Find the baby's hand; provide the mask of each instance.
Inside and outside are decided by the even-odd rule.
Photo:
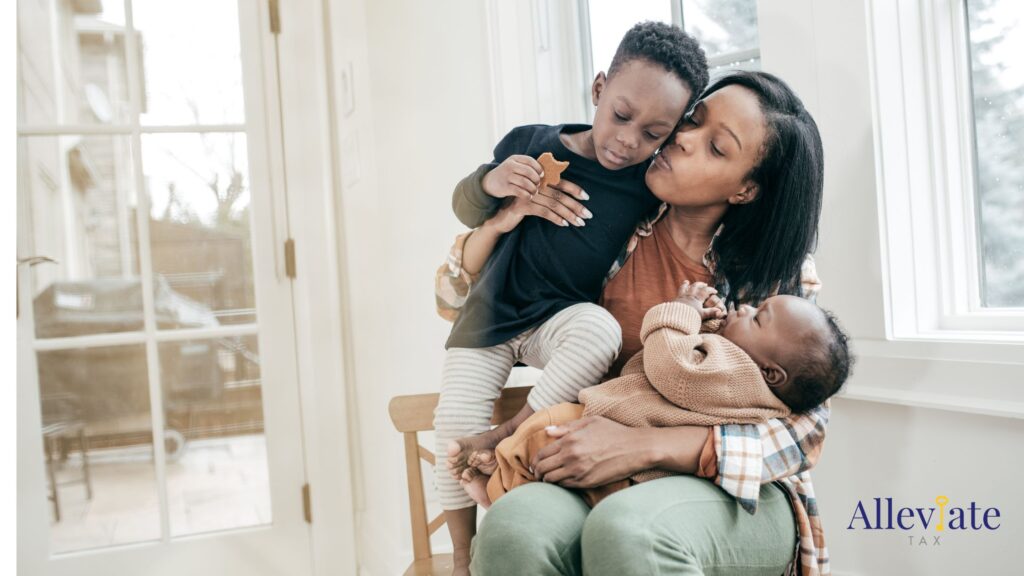
[[[725,306],[717,295],[717,290],[703,282],[692,283],[684,280],[674,301],[688,305],[699,312],[702,321],[724,317],[726,313]]]
[[[530,199],[537,191],[543,175],[543,168],[537,160],[529,156],[523,155],[512,155],[485,175],[482,184],[485,192],[489,195],[498,198],[515,197]]]

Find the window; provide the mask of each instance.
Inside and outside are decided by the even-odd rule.
[[[706,51],[713,78],[731,69],[760,69],[760,60],[756,0],[633,0],[629,2],[610,0],[591,0],[581,3],[583,29],[589,31],[589,50],[584,50],[584,71],[588,85],[598,71],[606,70],[623,35],[636,23],[648,20],[668,22],[680,25],[699,42]]]
[[[890,335],[895,338],[1007,341],[1024,342],[1024,229],[1020,225],[1024,212],[1024,114],[1024,66],[1018,56],[1023,48],[1019,3],[1008,0],[899,0],[892,2],[877,0],[871,2],[876,130],[883,225],[883,242],[888,288],[887,300]]]
[[[49,553],[59,554],[280,522],[271,502],[271,470],[264,421],[264,377],[271,388],[280,387],[266,367],[281,362],[258,345],[281,325],[257,308],[257,291],[265,303],[274,293],[254,265],[267,250],[260,242],[271,214],[254,215],[252,191],[267,191],[264,163],[266,151],[250,152],[251,135],[261,133],[264,112],[243,97],[243,66],[260,66],[256,52],[243,50],[243,26],[255,26],[254,6],[234,0],[170,2],[111,0],[101,2],[19,2],[18,181],[20,252],[48,257],[48,263],[30,269],[31,309],[19,309],[33,324],[38,381],[19,381],[19,388],[38,385],[48,481]],[[290,309],[290,301],[277,296],[274,310]],[[83,490],[62,487],[81,480]]]
[[[1020,225],[1024,215],[1024,167],[1019,160],[1024,157],[1024,62],[1019,58],[1024,51],[1024,17],[1017,2],[1010,0],[968,0],[967,9],[973,113],[975,170],[975,201],[978,235],[980,305],[987,308],[1024,307],[1024,228]]]

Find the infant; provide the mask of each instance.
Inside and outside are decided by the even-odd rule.
[[[481,451],[473,456],[470,468],[463,474],[463,484],[472,497],[485,507],[515,486],[536,480],[530,467],[535,454],[552,440],[545,429],[596,414],[632,427],[712,426],[722,424],[757,423],[813,408],[837,393],[849,375],[852,360],[846,336],[834,316],[807,300],[794,296],[782,295],[769,298],[758,306],[730,306],[728,312],[704,304],[716,291],[705,284],[685,282],[675,300],[651,308],[645,316],[641,333],[644,348],[627,363],[620,377],[579,392],[579,404],[562,403],[532,415],[492,452]],[[592,506],[607,495],[634,483],[671,475],[663,470],[647,470],[617,483],[583,491],[583,498]],[[716,333],[701,333],[702,319],[708,327]]]

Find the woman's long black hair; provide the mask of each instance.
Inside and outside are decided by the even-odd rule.
[[[720,78],[707,88],[702,98],[730,85],[737,85],[749,89],[757,96],[765,119],[766,134],[760,160],[748,176],[760,189],[751,203],[730,206],[723,219],[723,228],[713,247],[716,283],[729,301],[755,304],[776,293],[801,295],[800,274],[805,256],[815,249],[822,203],[824,163],[822,143],[816,123],[795,94],[781,79],[769,73],[741,71]]]

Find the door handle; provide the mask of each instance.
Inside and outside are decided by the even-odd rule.
[[[20,317],[20,282],[17,281],[20,276],[20,269],[22,265],[26,265],[30,267],[45,263],[51,263],[56,264],[59,262],[54,259],[47,256],[39,255],[17,259],[16,288],[16,318]]]
[[[29,266],[33,266],[44,263],[58,263],[57,261],[47,256],[38,255],[24,258],[20,258],[17,262],[19,266],[24,264]]]

